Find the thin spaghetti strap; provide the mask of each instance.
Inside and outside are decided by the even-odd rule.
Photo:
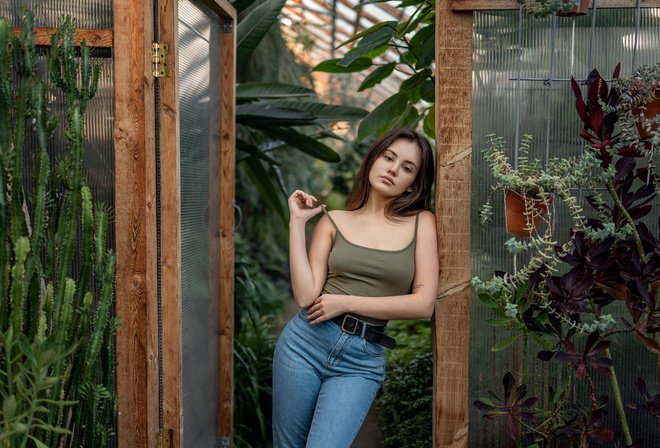
[[[417,232],[418,228],[418,224],[419,218],[420,213],[419,212],[416,216],[415,229],[414,236],[414,240],[416,240]]]
[[[338,233],[339,231],[339,230],[336,224],[329,214],[326,209],[326,207],[322,207],[322,210],[323,212],[328,218],[337,231]]]

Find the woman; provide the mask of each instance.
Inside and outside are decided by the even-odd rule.
[[[437,286],[438,267],[436,226],[433,214],[427,211],[434,174],[433,154],[428,141],[411,130],[401,129],[387,132],[370,148],[355,180],[344,211],[326,212],[323,206],[314,207],[315,197],[301,191],[294,192],[289,199],[290,219],[290,271],[295,302],[302,310],[286,326],[275,348],[273,371],[273,431],[275,448],[349,448],[359,429],[384,378],[386,347],[394,348],[394,340],[382,332],[389,319],[429,318],[433,312]],[[308,254],[306,249],[305,223],[322,210],[325,214],[315,226]]]

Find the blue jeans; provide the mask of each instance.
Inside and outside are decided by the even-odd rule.
[[[329,321],[310,326],[306,318],[308,309],[302,309],[286,326],[279,339],[274,353],[273,370],[273,430],[274,448],[350,448],[385,376],[385,347],[361,339],[359,334],[353,335],[343,332],[337,324]]]

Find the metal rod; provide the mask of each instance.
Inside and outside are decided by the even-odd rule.
[[[516,81],[518,80],[523,81],[538,82],[542,82],[545,84],[550,84],[550,78],[520,78],[510,77],[509,80],[512,81]],[[553,78],[551,82],[571,82],[571,78]],[[588,79],[575,79],[579,83],[585,83]],[[607,82],[611,82],[611,79],[603,79]]]
[[[593,68],[593,55],[595,36],[595,30],[597,10],[597,0],[593,0],[592,19],[591,31],[590,40],[588,67],[589,73]]]
[[[552,101],[553,83],[555,56],[556,36],[557,20],[557,16],[553,14],[552,25],[551,48],[551,59],[549,77],[548,86],[549,84],[548,101],[546,147],[546,151],[545,164],[547,165],[549,161],[550,147],[551,114],[552,110]]]
[[[640,24],[641,8],[641,0],[637,0],[636,20],[636,24],[634,40],[634,47],[632,63],[632,68],[631,72],[636,70],[636,60],[638,44],[639,28]]]
[[[573,77],[574,70],[575,48],[575,34],[576,22],[576,18],[574,15],[572,18],[572,28],[571,41],[570,64],[569,77]]]
[[[155,109],[155,159],[156,181],[156,187],[157,251],[157,303],[158,325],[157,331],[158,335],[158,398],[159,428],[164,428],[164,422],[163,387],[162,338],[162,281],[161,258],[161,208],[160,185],[160,156],[159,133],[159,78],[155,78],[154,87]],[[153,2],[154,30],[154,41],[158,43],[159,35],[159,3],[157,0]]]
[[[521,71],[522,35],[523,13],[523,5],[521,4],[519,8],[519,21],[518,44],[518,69],[516,103],[516,120],[515,141],[514,164],[514,168],[518,169],[519,142],[520,140],[520,118],[521,96]]]

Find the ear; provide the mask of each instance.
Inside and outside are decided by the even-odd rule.
[[[412,186],[411,188],[410,186],[406,191],[409,193],[411,193],[413,190]]]

